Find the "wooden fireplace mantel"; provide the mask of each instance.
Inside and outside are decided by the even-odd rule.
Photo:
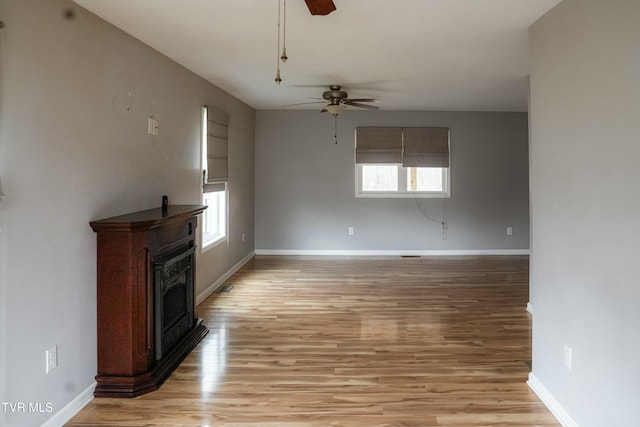
[[[165,211],[161,208],[155,208],[147,210],[135,212],[113,217],[90,222],[91,227],[95,232],[108,231],[130,231],[156,228],[168,224],[183,221],[203,212],[208,207],[203,205],[169,205]]]
[[[93,395],[105,397],[134,397],[157,389],[208,332],[197,315],[194,307],[193,326],[160,360],[156,360],[154,344],[154,260],[163,258],[177,251],[194,248],[196,243],[197,216],[207,208],[202,205],[169,205],[167,209],[157,208],[90,222],[91,227],[97,234],[97,324],[98,364],[97,385]],[[195,305],[195,294],[191,300]],[[195,293],[195,283],[191,288]]]

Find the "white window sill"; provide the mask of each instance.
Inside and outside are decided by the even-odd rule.
[[[420,198],[451,198],[450,193],[432,192],[362,192],[354,194],[356,198],[409,198],[413,199]]]

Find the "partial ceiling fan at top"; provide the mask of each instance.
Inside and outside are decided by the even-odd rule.
[[[314,15],[326,15],[336,10],[336,7],[332,0],[305,0],[311,14]]]

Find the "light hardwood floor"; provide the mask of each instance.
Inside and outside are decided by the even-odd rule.
[[[225,283],[232,290],[214,294],[197,308],[211,331],[158,391],[133,399],[96,398],[72,419],[68,426],[267,426],[271,427],[344,426],[556,426],[560,425],[525,383],[530,369],[530,318],[524,307],[528,300],[528,257],[433,257],[411,258],[394,257],[358,258],[257,256]]]

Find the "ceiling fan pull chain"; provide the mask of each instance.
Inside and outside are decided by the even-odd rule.
[[[283,0],[283,47],[282,54],[280,58],[284,64],[287,61],[288,57],[286,53],[286,0]]]
[[[337,115],[333,115],[334,119],[334,132],[335,144],[338,144],[337,135],[337,123],[338,117]]]
[[[280,27],[281,5],[281,0],[277,0],[278,2],[278,8],[277,31],[277,67],[276,76],[274,80],[277,85],[281,85],[280,84],[282,80],[280,74],[280,59],[278,56],[280,52]]]

